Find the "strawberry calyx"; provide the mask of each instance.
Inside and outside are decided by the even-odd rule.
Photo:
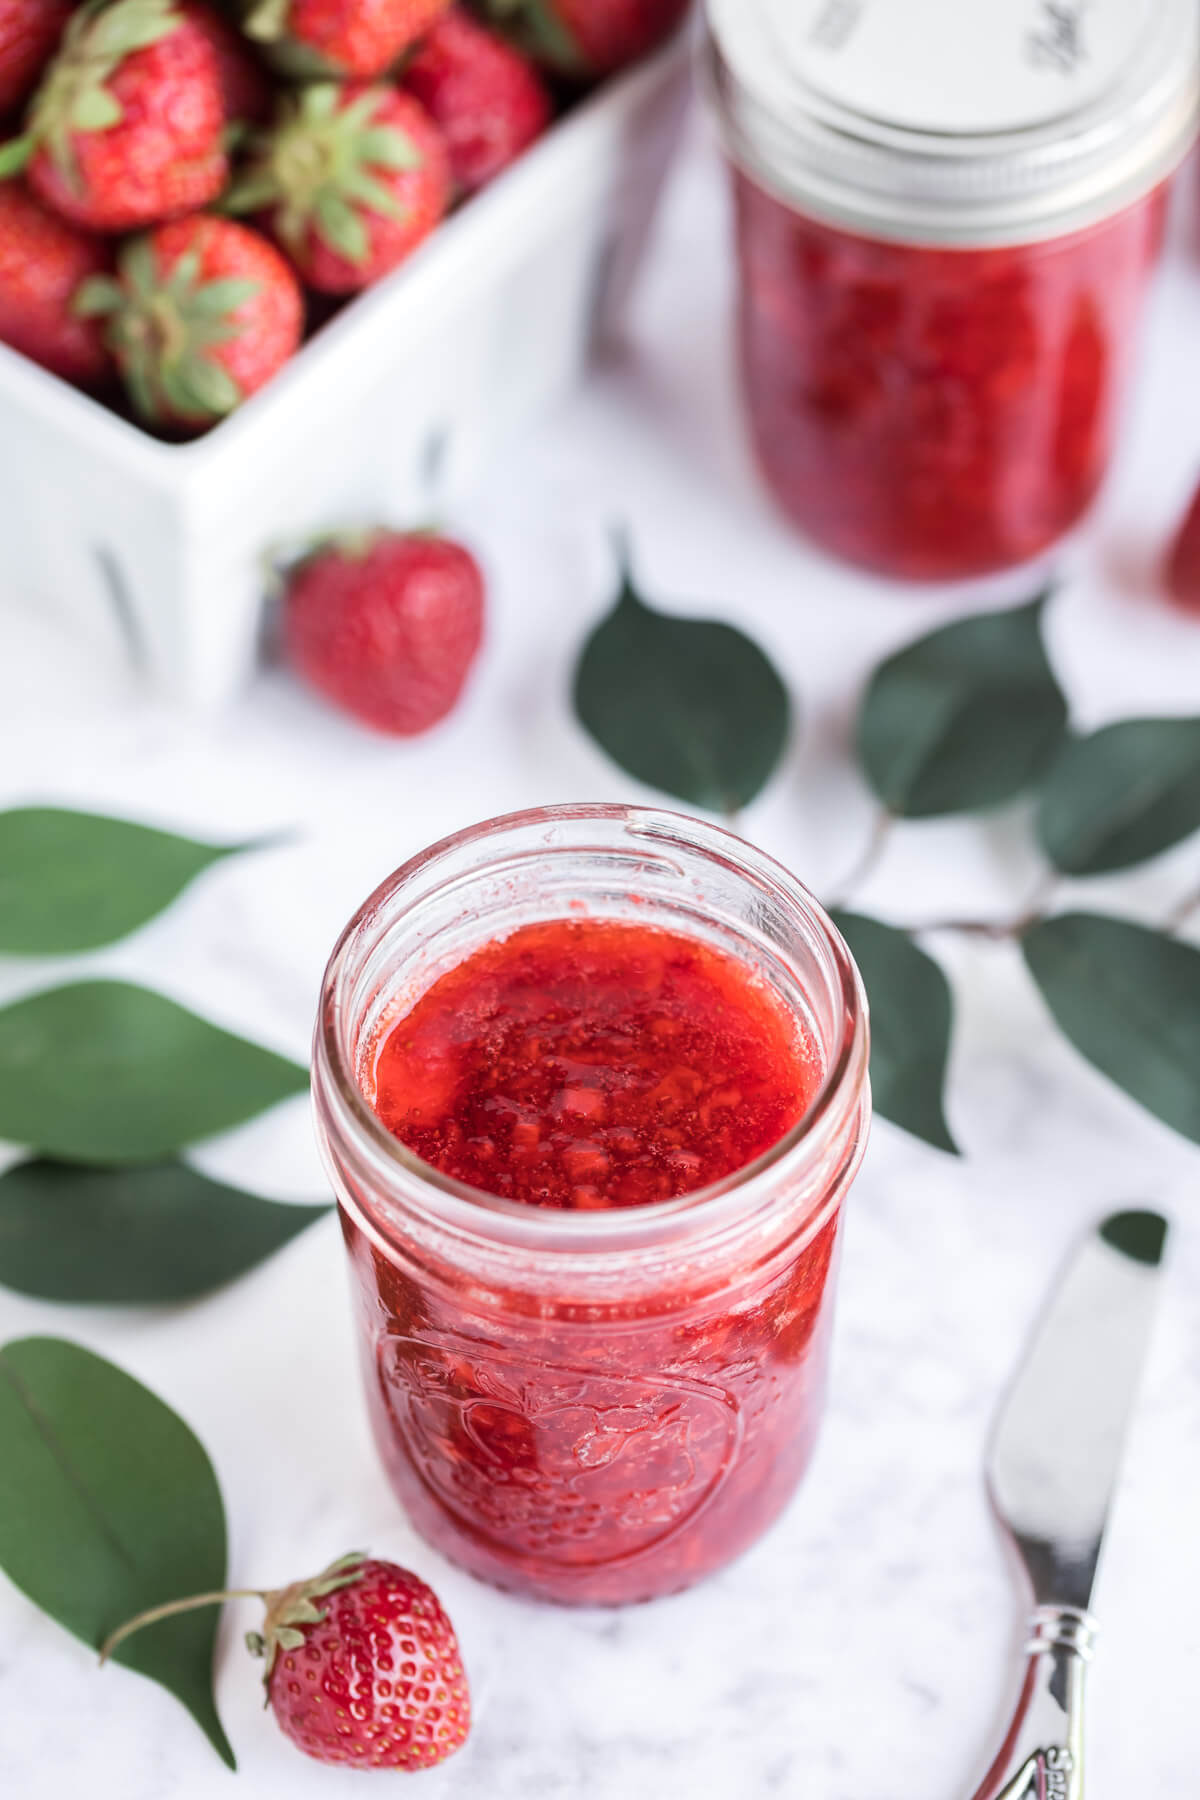
[[[119,361],[138,412],[148,420],[218,418],[233,410],[243,398],[241,389],[227,369],[211,355],[213,349],[237,335],[236,311],[259,292],[261,283],[241,278],[201,279],[199,253],[187,250],[164,275],[148,238],[142,237],[127,245],[118,262],[119,277],[95,276],[83,282],[75,294],[73,309],[80,317],[107,317],[106,342]]]
[[[74,136],[107,130],[121,122],[125,112],[107,82],[128,55],[162,40],[184,23],[173,0],[88,0],[71,18],[59,49],[33,101],[25,137],[31,147],[43,146],[65,178],[76,186],[79,179],[73,145]]]
[[[272,64],[291,79],[304,80],[337,75],[337,66],[316,50],[292,37],[289,28],[291,0],[254,0],[242,20],[242,29],[247,37],[270,51]]]
[[[393,172],[419,167],[421,154],[404,129],[377,121],[378,109],[388,101],[390,89],[370,87],[343,104],[346,89],[336,82],[316,82],[284,105],[279,122],[260,142],[257,157],[226,198],[225,207],[236,214],[274,208],[273,229],[293,255],[299,255],[311,229],[330,249],[358,267],[370,257],[370,238],[360,208],[391,219],[402,219],[406,209],[374,171]]]
[[[367,1553],[355,1552],[339,1558],[317,1576],[263,1594],[267,1610],[262,1630],[247,1632],[245,1642],[251,1654],[265,1659],[264,1685],[268,1685],[278,1651],[300,1649],[305,1641],[305,1628],[323,1621],[328,1610],[317,1605],[317,1601],[362,1579]]]
[[[486,0],[486,10],[498,27],[513,37],[536,60],[567,73],[587,73],[586,57],[575,38],[554,7],[553,0]]]
[[[267,1609],[262,1632],[248,1632],[246,1640],[250,1653],[267,1657],[263,1681],[269,1681],[277,1650],[301,1648],[305,1638],[301,1627],[323,1622],[327,1611],[315,1605],[316,1600],[361,1581],[368,1558],[366,1552],[352,1552],[340,1558],[315,1577],[274,1590],[241,1588],[216,1591],[180,1598],[146,1610],[121,1625],[106,1638],[100,1648],[100,1664],[105,1664],[125,1639],[148,1626],[171,1617],[240,1598],[260,1599]]]

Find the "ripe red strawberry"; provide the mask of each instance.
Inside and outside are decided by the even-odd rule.
[[[245,177],[234,185],[228,203],[234,211],[262,212],[271,231],[310,286],[325,293],[348,293],[364,288],[394,268],[428,235],[446,211],[450,192],[450,169],[442,136],[416,101],[391,87],[314,83],[283,103],[276,126],[263,139]]]
[[[1169,551],[1165,572],[1166,585],[1171,598],[1182,608],[1200,614],[1200,489],[1198,489],[1179,528]]]
[[[0,115],[12,112],[28,97],[57,43],[72,9],[71,0],[0,0]]]
[[[262,1643],[266,1658],[268,1699],[281,1728],[303,1752],[322,1762],[362,1768],[415,1770],[440,1764],[466,1741],[470,1722],[469,1690],[454,1629],[428,1584],[395,1564],[353,1556],[335,1564],[314,1582],[304,1583],[271,1598]]]
[[[309,683],[340,707],[379,730],[399,735],[419,734],[439,721],[454,707],[481,642],[485,589],[478,565],[467,551],[449,540],[382,530],[317,551],[292,574],[285,597],[283,630],[290,661]]]
[[[104,241],[87,235],[43,207],[18,179],[0,182],[0,339],[56,374],[83,385],[96,385],[108,371],[109,362],[98,323],[76,316],[72,303],[83,280],[109,270],[112,255]]]
[[[689,0],[481,0],[484,13],[505,30],[536,60],[568,76],[584,79],[606,75],[635,61],[663,42],[688,11]]]
[[[126,246],[120,255],[117,278],[99,277],[84,283],[75,303],[81,314],[107,318],[106,339],[140,417],[153,425],[188,428],[205,427],[232,410],[273,376],[300,344],[304,302],[293,272],[267,239],[243,225],[208,215],[198,215],[161,226]]]
[[[485,185],[519,156],[547,127],[553,114],[550,94],[533,64],[516,49],[456,6],[435,26],[404,71],[403,85],[425,108],[444,135],[457,188],[468,195]]]
[[[267,1607],[263,1630],[247,1633],[247,1648],[266,1659],[264,1678],[268,1700],[281,1729],[306,1754],[322,1762],[364,1769],[424,1769],[442,1762],[466,1741],[470,1725],[469,1690],[455,1631],[428,1584],[397,1565],[355,1553],[337,1560],[318,1576],[278,1590],[207,1594],[166,1603],[134,1618],[110,1636],[101,1650],[102,1663],[131,1634],[156,1621],[232,1598],[258,1596]]]
[[[369,77],[383,73],[420,40],[450,4],[452,0],[253,0],[245,21],[246,34],[267,47],[272,60],[286,74],[303,78],[323,75]]]
[[[81,7],[74,15],[34,100],[23,145],[29,153],[28,177],[33,190],[63,216],[96,230],[119,232],[164,220],[203,206],[221,191],[228,170],[221,138],[225,122],[217,60],[207,32],[188,6],[172,0],[114,0],[103,8]]]

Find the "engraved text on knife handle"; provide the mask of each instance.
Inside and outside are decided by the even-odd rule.
[[[1083,1800],[1083,1708],[1086,1667],[1091,1658],[1097,1627],[1091,1616],[1079,1609],[1041,1606],[1033,1614],[1027,1650],[1029,1659],[1015,1716],[1003,1747],[973,1800]]]

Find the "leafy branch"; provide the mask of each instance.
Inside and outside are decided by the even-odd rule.
[[[177,1158],[189,1145],[246,1121],[308,1086],[308,1069],[208,1022],[157,992],[122,981],[89,980],[38,991],[0,1008],[0,1138],[28,1147],[33,1157],[0,1175],[0,1283],[42,1298],[88,1302],[152,1304],[189,1298],[241,1275],[328,1211],[327,1205],[282,1205],[212,1182]],[[0,812],[0,952],[24,957],[90,950],[124,936],[158,914],[204,871],[256,846],[207,844],[119,819],[55,808],[29,807]]]
[[[1184,895],[1158,929],[1106,915],[1050,910],[1058,883],[1131,869],[1200,832],[1200,718],[1136,718],[1078,736],[1046,652],[1043,629],[1048,591],[1021,606],[972,615],[927,634],[884,661],[869,678],[855,729],[856,760],[881,805],[868,840],[830,907],[862,970],[872,1010],[872,1081],[877,1112],[940,1149],[956,1150],[944,1116],[944,1087],[953,1027],[953,997],[945,973],[917,940],[950,932],[987,942],[1017,944],[1054,1020],[1082,1055],[1155,1116],[1200,1143],[1200,951],[1177,936],[1200,909],[1200,887]],[[745,805],[764,787],[781,758],[786,733],[777,733],[773,759],[763,755],[762,697],[724,683],[714,633],[731,628],[655,613],[638,594],[625,568],[620,602],[583,648],[576,682],[577,710],[584,725],[623,769],[683,800],[707,805],[735,787]],[[909,928],[886,923],[851,910],[854,896],[876,870],[903,821],[984,812],[1031,794],[1035,800],[1032,831],[1048,871],[1030,902],[1012,919],[943,918]],[[623,638],[620,656],[601,664],[593,649],[635,607],[654,627]],[[683,761],[707,770],[704,793],[677,778]],[[586,682],[588,707],[578,704],[581,682]]]

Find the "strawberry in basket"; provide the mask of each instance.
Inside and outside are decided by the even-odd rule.
[[[247,173],[235,184],[227,202],[232,210],[259,214],[309,286],[327,294],[351,293],[368,286],[400,263],[434,228],[448,208],[451,184],[447,154],[442,135],[416,100],[388,85],[338,84],[314,82],[283,103],[276,125],[261,139]]]

